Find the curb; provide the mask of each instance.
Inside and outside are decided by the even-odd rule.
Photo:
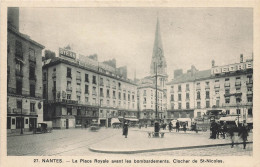
[[[131,154],[142,153],[153,152],[166,151],[177,150],[188,149],[203,148],[219,146],[222,146],[231,145],[231,143],[225,143],[221,144],[205,145],[194,146],[178,147],[169,148],[153,149],[142,150],[126,151],[107,151],[99,150],[91,148],[88,148],[90,151],[100,153],[117,154]],[[243,142],[238,142],[240,143],[234,143],[234,145],[241,144],[243,144]],[[254,142],[252,141],[250,142],[246,142],[246,144],[250,144]]]

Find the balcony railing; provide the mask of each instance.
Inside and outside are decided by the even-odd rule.
[[[81,89],[79,88],[77,88],[76,91],[77,93],[81,93]]]
[[[253,93],[253,91],[249,91],[248,90],[247,95],[252,95]]]
[[[100,97],[104,97],[104,94],[102,93],[100,93]]]
[[[72,87],[71,86],[67,86],[66,90],[68,91],[72,91]]]
[[[205,85],[205,89],[210,89],[210,86],[209,85]]]
[[[253,85],[253,80],[248,80],[250,81],[246,81],[246,83],[248,87],[252,87]]]
[[[109,83],[108,85],[106,85],[107,88],[111,88],[110,87]]]
[[[96,96],[98,94],[95,92],[91,92],[93,93],[91,94]]]
[[[200,86],[196,86],[196,90],[200,90],[202,88]]]
[[[224,86],[226,87],[230,87],[230,83],[225,83]]]
[[[235,84],[235,86],[241,86],[241,81],[236,81]]]
[[[114,85],[111,87],[114,89],[116,89],[116,86]]]
[[[170,93],[174,93],[174,90],[172,89],[171,88]]]
[[[37,112],[30,112],[30,115],[37,115]]]
[[[104,86],[104,83],[102,82],[99,83],[100,86]]]
[[[220,84],[216,84],[215,83],[214,88],[220,88]]]

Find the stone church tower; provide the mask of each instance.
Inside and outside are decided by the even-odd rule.
[[[155,79],[156,73],[157,70],[157,79],[158,87],[162,89],[166,89],[166,85],[168,77],[167,72],[167,64],[164,56],[164,52],[162,44],[161,36],[160,31],[160,25],[158,17],[156,27],[154,45],[153,50],[152,59],[150,67],[150,74],[151,78]]]

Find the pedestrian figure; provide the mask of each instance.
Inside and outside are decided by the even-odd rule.
[[[222,128],[220,122],[217,122],[216,125],[216,135],[217,139],[219,139],[219,135],[221,135]]]
[[[176,126],[176,132],[179,132],[180,124],[178,120],[177,119]]]
[[[123,136],[124,134],[126,139],[127,138],[128,132],[128,125],[125,121],[125,124],[123,126]]]
[[[187,125],[185,121],[183,124],[183,129],[186,134],[187,127],[186,129],[186,127]]]
[[[248,130],[245,124],[244,124],[239,128],[239,132],[238,136],[240,136],[240,137],[243,141],[243,149],[247,148],[246,147],[246,143],[248,134]]]
[[[170,122],[169,125],[169,130],[171,133],[172,129],[172,122]]]
[[[234,132],[235,128],[233,127],[231,127],[228,131],[231,141],[231,148],[233,148],[234,144]]]
[[[211,124],[210,131],[211,129],[211,134],[210,139],[216,139],[217,131],[217,125],[214,119]]]
[[[227,130],[227,124],[225,120],[224,123],[222,127],[222,131],[223,139],[225,139],[225,137]]]
[[[197,123],[195,122],[194,124],[194,128],[196,132],[197,134],[198,132],[197,127]]]

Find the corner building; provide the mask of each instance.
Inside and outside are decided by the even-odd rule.
[[[32,131],[37,125],[37,123],[43,122],[43,110],[42,87],[42,49],[44,49],[44,46],[31,39],[28,35],[23,34],[19,32],[19,8],[8,8],[8,16],[7,39],[7,131],[9,132],[18,131],[22,129],[25,131]]]
[[[130,80],[125,77],[127,73],[126,68],[116,68],[115,60],[102,63],[97,61],[97,56],[87,56],[89,57],[77,54],[70,50],[59,48],[59,56],[49,60],[46,60],[43,66],[43,93],[45,101],[44,116],[45,120],[52,121],[53,128],[65,128],[86,127],[90,126],[93,122],[97,122],[101,124],[101,126],[111,126],[111,118],[120,118],[133,117],[137,118],[137,86]]]
[[[145,83],[139,84],[138,89],[138,110],[140,111],[139,114],[139,122],[142,124],[153,125],[155,120],[156,120],[156,111],[155,112],[156,104],[156,88],[152,82],[148,80],[147,81],[149,82],[142,81]],[[157,119],[163,120],[165,118],[164,115],[165,107],[164,102],[164,98],[163,96],[164,92],[162,89],[158,88],[157,89],[157,116],[158,118]]]
[[[168,86],[167,92],[168,96],[168,108],[167,113],[168,119],[174,119],[186,117],[190,118],[194,118],[198,120],[202,120],[213,116],[216,120],[222,116],[236,116],[240,121],[245,121],[248,123],[253,123],[253,60],[251,59],[244,61],[243,59],[243,55],[240,55],[240,63],[231,64],[223,66],[215,66],[215,62],[212,60],[212,69],[201,71],[196,70],[194,66],[186,73],[182,75],[182,71],[175,71],[175,75],[173,80],[167,84]]]

